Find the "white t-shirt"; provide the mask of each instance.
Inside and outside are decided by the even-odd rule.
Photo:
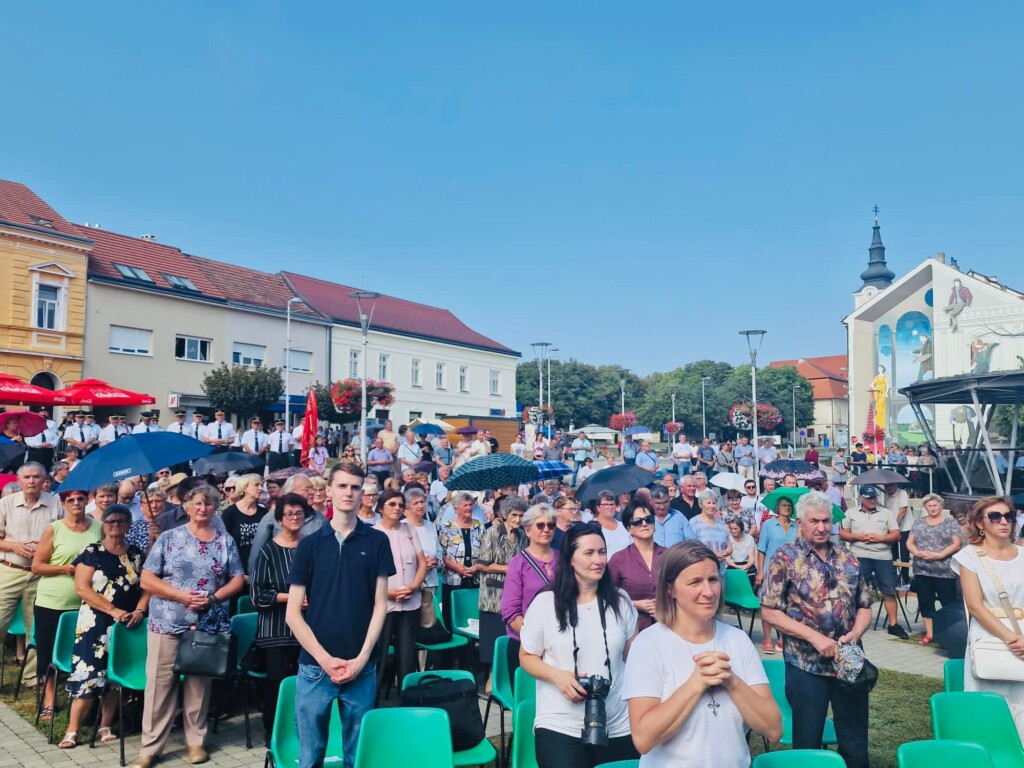
[[[609,558],[616,553],[626,548],[632,543],[632,539],[625,525],[618,521],[616,521],[618,528],[611,530],[602,527],[602,532],[605,538],[607,555]]]
[[[890,509],[897,518],[901,532],[906,532],[910,531],[915,520],[914,511],[910,506],[909,495],[906,490],[900,488],[891,496],[885,495],[882,502],[886,508]],[[898,519],[899,510],[904,507],[908,508],[901,523]]]
[[[663,702],[690,678],[695,667],[693,656],[712,650],[728,653],[734,674],[748,685],[768,685],[768,680],[755,646],[742,630],[716,620],[716,634],[712,642],[700,645],[689,644],[664,624],[654,624],[638,636],[630,650],[622,693],[623,698],[655,698]],[[640,768],[707,768],[749,768],[751,761],[743,718],[726,690],[720,687],[704,694],[678,732],[641,757]],[[712,709],[712,691],[718,708],[716,717]]]
[[[609,606],[605,608],[608,650],[606,655],[597,601],[579,605],[576,638],[579,645],[578,668],[580,676],[599,675],[608,678],[609,672],[605,662],[610,658],[611,668],[611,689],[606,699],[606,724],[608,735],[613,738],[628,735],[630,731],[627,705],[622,696],[625,667],[623,656],[627,641],[636,633],[637,612],[627,594],[620,589],[620,619]],[[528,608],[520,632],[522,648],[552,666],[564,670],[573,670],[573,633],[571,627],[560,633],[555,615],[553,592],[540,592]],[[550,682],[537,680],[537,713],[534,726],[578,738],[583,727],[584,703],[572,703]]]
[[[678,442],[673,445],[672,458],[677,461],[690,461],[695,451],[689,443],[684,443]]]
[[[520,458],[524,458],[527,447],[524,443],[515,442],[511,445],[510,449],[512,454]]]

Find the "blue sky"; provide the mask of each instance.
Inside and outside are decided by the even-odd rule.
[[[846,339],[841,324],[867,259],[873,204],[879,204],[890,266],[899,275],[938,250],[1024,290],[1021,120],[1024,114],[1019,36],[1024,8],[1012,3],[909,2],[900,4],[583,2],[341,4],[268,2],[173,3],[5,2],[0,177],[25,182],[68,218],[131,234],[150,233],[189,252],[270,271],[286,268],[450,308],[471,326],[530,356],[530,341],[552,341],[565,357],[624,365],[644,374],[707,357],[738,363],[747,358],[740,328],[766,328],[762,360],[843,353]]]

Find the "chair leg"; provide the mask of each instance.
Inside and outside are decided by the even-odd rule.
[[[126,765],[125,750],[125,739],[127,727],[124,715],[124,687],[118,686],[119,730],[120,754],[120,764],[122,768]]]
[[[58,687],[59,673],[55,668],[54,673],[54,691],[49,728],[48,744],[53,744],[53,736],[56,717],[59,710],[59,691]]]
[[[105,697],[107,693],[106,687],[103,688],[96,704],[95,710],[93,713],[93,730],[90,742],[90,748],[94,750],[99,727],[102,720],[102,713]]]
[[[498,768],[502,768],[505,749],[505,730],[504,709],[499,705],[498,709],[500,725],[500,746],[497,752],[497,762]]]
[[[247,677],[242,679],[242,701],[244,717],[246,744],[246,749],[252,749],[251,729],[250,725],[249,706],[249,681]]]
[[[491,706],[493,700],[493,696],[489,696],[487,699],[487,703],[485,708],[484,719],[484,728],[486,729],[489,718],[489,714]]]

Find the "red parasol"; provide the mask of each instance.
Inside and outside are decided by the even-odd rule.
[[[76,384],[53,393],[55,403],[65,405],[122,406],[147,405],[157,402],[152,396],[118,388],[98,379],[86,379]]]
[[[0,491],[10,483],[17,482],[17,475],[13,474],[0,474]]]
[[[307,404],[303,426],[302,441],[300,459],[300,464],[305,467],[310,468],[310,454],[315,446],[315,442],[318,435],[318,412],[317,403],[314,391],[311,389],[308,396]]]
[[[16,403],[36,405],[50,405],[54,403],[54,392],[28,383],[11,374],[5,373],[0,373],[0,403]]]
[[[42,433],[46,428],[46,419],[40,414],[28,411],[7,411],[0,414],[0,423],[5,424],[12,419],[17,419],[18,423],[18,432],[23,437],[33,437]]]

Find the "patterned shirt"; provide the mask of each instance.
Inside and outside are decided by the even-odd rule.
[[[852,630],[857,610],[872,607],[872,595],[861,575],[859,561],[845,549],[828,544],[826,559],[820,558],[802,537],[794,542],[781,547],[766,568],[766,574],[760,598],[763,606],[784,612],[789,618],[813,628],[827,637],[837,639]],[[833,660],[821,656],[810,642],[786,634],[784,642],[784,658],[786,663],[813,674],[834,677],[836,672]]]
[[[499,523],[486,530],[482,538],[482,542],[477,563],[484,565],[508,565],[512,558],[524,549],[530,543],[521,527],[516,529],[514,537],[510,540],[505,525]],[[500,613],[505,574],[480,573],[480,582],[479,609],[484,612]]]
[[[471,560],[471,564],[475,564],[480,552],[485,525],[474,517],[471,521],[469,529],[469,540],[470,548],[467,554],[465,538],[459,521],[455,518],[447,520],[438,527],[438,540],[443,556],[457,562],[465,564],[467,560]],[[448,585],[457,586],[461,585],[463,581],[462,577],[456,572],[446,567],[443,571],[443,583]]]
[[[958,537],[963,541],[963,533],[955,519],[951,518],[943,518],[937,525],[929,525],[926,518],[920,518],[914,522],[910,532],[914,536],[916,549],[927,552],[940,552],[952,546],[954,538]],[[950,565],[952,557],[942,560],[930,560],[914,557],[912,563],[915,575],[919,575],[951,579],[956,578]]]

